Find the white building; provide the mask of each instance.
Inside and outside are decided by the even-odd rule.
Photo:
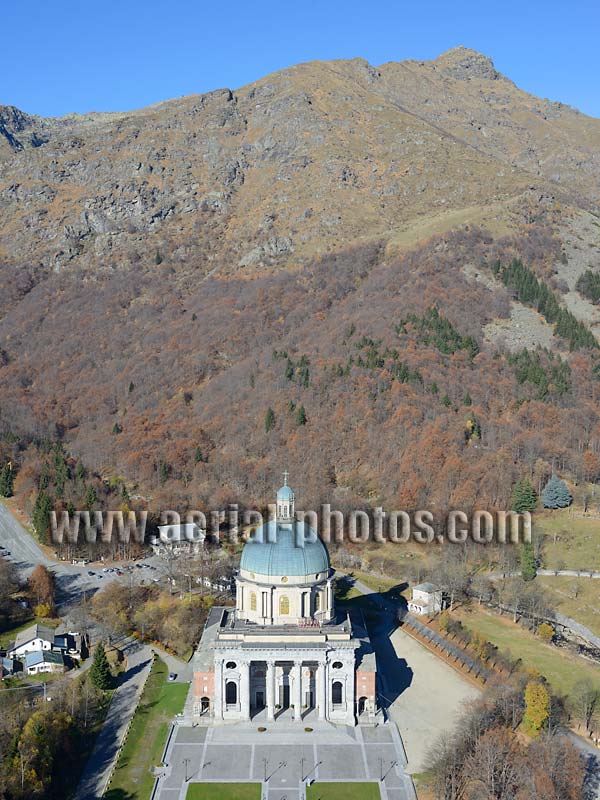
[[[28,653],[25,657],[25,667],[28,675],[34,675],[44,673],[64,672],[66,668],[64,657],[61,651],[57,651],[40,650]]]
[[[432,615],[439,612],[443,609],[443,593],[439,588],[428,582],[425,582],[412,587],[411,597],[408,601],[408,611],[419,615]]]
[[[277,494],[276,520],[258,528],[244,547],[236,583],[236,608],[212,608],[194,660],[194,714],[211,716],[216,723],[239,720],[264,719],[267,723],[282,717],[299,721],[313,715],[317,718],[352,725],[373,720],[376,709],[376,678],[375,655],[362,619],[337,614],[334,605],[333,572],[326,547],[312,528],[295,520],[295,496],[286,481]]]
[[[7,650],[7,655],[12,658],[18,658],[26,656],[29,653],[39,651],[49,651],[53,649],[55,638],[55,630],[49,627],[35,624],[17,634],[15,641]]]
[[[194,555],[198,554],[201,550],[204,544],[206,537],[206,531],[200,528],[195,523],[183,523],[158,526],[159,536],[155,537],[151,540],[151,546],[155,555],[161,555],[169,552],[178,554],[183,553]]]

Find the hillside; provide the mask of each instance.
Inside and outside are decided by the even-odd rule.
[[[600,121],[522,92],[479,53],[458,47],[430,62],[409,61],[373,67],[363,60],[302,63],[242,88],[176,99],[133,112],[45,119],[0,106],[0,424],[25,442],[36,437],[62,438],[68,449],[107,478],[116,475],[157,501],[197,504],[231,498],[264,502],[275,474],[287,465],[308,503],[337,491],[339,502],[380,500],[390,505],[506,504],[515,478],[558,460],[575,479],[582,474],[584,452],[600,450],[595,347],[588,342],[575,348],[495,274],[491,266],[518,256],[598,338],[598,310],[574,289],[581,272],[600,269],[600,222],[596,216],[600,181]],[[528,379],[512,355],[525,346],[533,353],[538,384]],[[471,416],[482,429],[477,442],[464,433]],[[443,345],[425,329],[433,323],[445,331]],[[24,488],[35,485],[33,466],[21,476]],[[267,408],[275,410],[275,426],[265,431]],[[299,424],[298,407],[305,406],[306,424]],[[442,323],[426,315],[437,307]]]

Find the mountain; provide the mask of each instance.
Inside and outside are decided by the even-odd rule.
[[[70,450],[107,477],[118,475],[148,495],[192,504],[236,494],[248,501],[266,498],[274,473],[289,466],[306,497],[314,500],[336,487],[339,496],[414,504],[436,496],[441,504],[476,498],[487,504],[506,503],[515,477],[538,461],[551,462],[558,451],[572,474],[580,474],[582,453],[600,447],[593,377],[596,361],[593,345],[571,352],[563,335],[491,267],[518,256],[596,338],[600,329],[599,308],[575,289],[582,272],[599,269],[600,121],[521,91],[482,54],[459,46],[432,61],[408,61],[373,67],[363,60],[302,63],[235,91],[225,89],[164,102],[141,110],[43,118],[0,106],[0,419],[4,429],[26,440],[46,436],[62,438]],[[512,354],[526,346],[547,378],[544,392]],[[544,345],[567,365],[568,391],[557,391],[556,361],[535,346]],[[447,336],[476,340],[478,354],[448,344]],[[464,435],[470,414],[482,428],[480,444]],[[585,438],[569,423],[574,413],[586,417]],[[276,426],[267,432],[263,421],[268,408],[275,410]],[[307,425],[296,424],[299,406],[305,406]],[[442,348],[432,329],[446,330]],[[435,306],[443,321],[427,316]]]

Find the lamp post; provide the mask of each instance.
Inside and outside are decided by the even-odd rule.
[[[189,780],[188,773],[188,767],[190,760],[189,758],[185,758],[184,757],[183,762],[185,766],[185,782],[186,784]]]

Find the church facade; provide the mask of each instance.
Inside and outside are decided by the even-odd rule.
[[[277,491],[276,519],[256,529],[244,546],[236,582],[236,606],[212,608],[194,658],[193,715],[211,718],[216,724],[239,720],[318,719],[350,725],[374,721],[377,708],[375,655],[361,615],[335,610],[334,579],[327,549],[315,530],[295,519],[295,498],[285,475],[284,485]]]

